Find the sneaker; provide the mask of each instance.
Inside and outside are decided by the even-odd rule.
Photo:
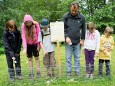
[[[46,79],[49,79],[51,76],[50,72],[48,75],[47,73]]]
[[[80,73],[79,72],[75,72],[76,77],[77,76],[80,76]]]
[[[71,76],[71,73],[69,72],[67,73],[66,74],[68,78]]]
[[[55,78],[55,74],[51,74],[53,75],[51,76]]]
[[[18,81],[19,80],[22,80],[22,76],[17,76]]]
[[[106,73],[107,78],[110,79],[111,79],[111,78],[110,74],[107,75]]]
[[[51,77],[51,74],[49,73],[46,75],[49,77]]]
[[[37,73],[36,76],[36,78],[40,78],[41,74],[40,76],[40,73]]]
[[[10,78],[10,80],[12,83],[15,79],[14,78]]]
[[[98,74],[99,78],[103,77],[103,75],[102,74]]]
[[[87,74],[86,73],[85,78],[89,78],[89,76],[91,75]]]
[[[94,77],[94,75],[92,74],[90,74],[90,79],[93,79]]]
[[[34,78],[34,74],[29,74],[29,79],[33,79]]]

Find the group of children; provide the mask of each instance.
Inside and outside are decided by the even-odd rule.
[[[111,54],[112,56],[111,51],[113,50],[114,46],[114,40],[112,36],[113,30],[114,29],[110,27],[106,27],[106,28],[103,35],[100,38],[100,34],[98,30],[96,30],[96,25],[95,27],[94,23],[90,22],[87,24],[86,37],[85,35],[84,48],[85,57],[86,65],[86,78],[90,78],[92,79],[94,75],[94,62],[96,57],[100,58],[99,59],[98,75],[101,77],[103,74],[103,64],[105,61],[106,69],[106,74],[110,79],[110,64]]]
[[[43,51],[43,62],[45,66],[47,69],[47,76],[52,77],[50,76],[55,77],[54,68],[55,70],[56,62],[54,56],[54,45],[51,41],[51,34],[49,26],[49,21],[46,19],[42,19],[42,20],[39,27],[39,25],[38,22],[34,21],[32,17],[33,16],[27,15],[24,16],[24,21],[21,27],[22,35],[22,37],[20,32],[17,28],[16,22],[13,20],[11,20],[7,21],[4,32],[3,33],[3,42],[5,49],[6,58],[8,66],[8,71],[10,76],[10,80],[13,81],[14,81],[15,77],[15,73],[17,78],[18,79],[22,79],[21,68],[20,62],[20,58],[21,44],[23,44],[23,53],[25,53],[27,55],[28,59],[28,64],[30,71],[29,77],[30,79],[34,77],[33,69],[32,56],[36,57],[35,58],[36,66],[37,73],[36,71],[36,78],[39,78],[41,74],[40,72],[40,68],[39,53],[41,47]],[[114,46],[114,40],[111,34],[113,33],[113,29],[110,27],[106,27],[104,34],[100,39],[100,34],[96,28],[94,24],[95,23],[90,22],[87,24],[86,37],[85,35],[84,47],[86,66],[86,77],[89,78],[87,77],[93,78],[94,70],[94,63],[95,57],[99,56],[99,76],[102,76],[102,68],[104,61],[106,64],[106,75],[109,76],[110,76],[110,66],[111,52]],[[15,64],[15,68],[14,70],[13,61]]]
[[[54,69],[56,65],[56,62],[54,56],[54,45],[55,44],[51,43],[51,35],[49,27],[49,21],[46,19],[42,19],[40,26],[39,26],[38,22],[34,21],[31,15],[25,15],[24,17],[24,21],[21,27],[22,35],[22,37],[20,32],[17,28],[16,22],[13,20],[11,20],[7,21],[4,32],[3,33],[3,42],[5,50],[6,57],[8,66],[8,71],[10,76],[10,80],[13,81],[15,80],[15,73],[17,79],[22,79],[21,69],[20,62],[20,56],[21,46],[23,43],[23,53],[27,55],[28,59],[28,64],[30,71],[29,78],[32,79],[34,77],[33,68],[32,56],[36,57],[35,58],[36,66],[37,73],[36,71],[36,78],[39,78],[41,74],[40,73],[40,65],[39,56],[40,46],[43,50],[43,54],[44,52],[43,58],[43,62],[45,66],[47,69],[47,74],[50,78],[51,76],[53,77],[55,76]],[[14,70],[13,61],[15,64],[15,68]],[[40,31],[40,27],[41,25],[41,29]]]

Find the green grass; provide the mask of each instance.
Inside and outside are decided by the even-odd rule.
[[[42,54],[40,51],[40,55],[39,59],[40,58],[41,74],[42,75],[41,78],[38,79],[34,78],[33,80],[29,80],[28,78],[29,70],[27,62],[27,58],[25,54],[24,56],[21,51],[21,59],[22,73],[23,79],[21,80],[15,80],[15,82],[11,82],[10,83],[8,74],[7,69],[7,67],[6,58],[4,54],[0,55],[0,86],[47,86],[45,85],[54,86],[115,86],[115,69],[114,65],[115,63],[115,59],[114,55],[115,57],[114,51],[115,53],[115,48],[113,51],[111,63],[111,73],[112,77],[110,81],[105,75],[103,78],[99,78],[97,74],[98,74],[98,58],[96,59],[95,64],[95,70],[94,75],[95,73],[94,79],[90,80],[92,79],[86,79],[84,78],[85,72],[85,61],[83,53],[82,54],[80,60],[81,72],[79,73],[81,73],[80,77],[75,76],[74,73],[74,67],[72,70],[72,76],[69,78],[64,75],[66,75],[66,71],[65,56],[65,47],[63,45],[60,47],[61,55],[61,75],[63,76],[59,77],[58,76],[58,64],[57,53],[57,49],[55,50],[56,66],[57,64],[55,72],[56,74],[56,78],[54,79],[50,78],[46,79],[46,74],[47,74],[46,70],[43,65]],[[33,58],[34,66],[34,71],[36,75],[35,63],[34,59]],[[72,57],[72,65],[74,65],[74,61]],[[104,67],[104,75],[105,73],[105,65]],[[48,82],[49,80],[49,84]]]

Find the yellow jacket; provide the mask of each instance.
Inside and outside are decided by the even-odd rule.
[[[99,55],[99,59],[108,60],[112,59],[111,58],[111,51],[108,51],[107,54],[105,54],[102,52],[106,49],[107,51],[109,47],[112,51],[114,47],[114,40],[112,36],[109,36],[108,38],[104,35],[102,35],[100,39],[100,46]]]

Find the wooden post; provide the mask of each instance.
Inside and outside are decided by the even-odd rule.
[[[58,72],[60,78],[61,76],[61,68],[60,55],[60,44],[58,40],[57,42],[57,48],[58,60],[58,70],[59,68]]]

